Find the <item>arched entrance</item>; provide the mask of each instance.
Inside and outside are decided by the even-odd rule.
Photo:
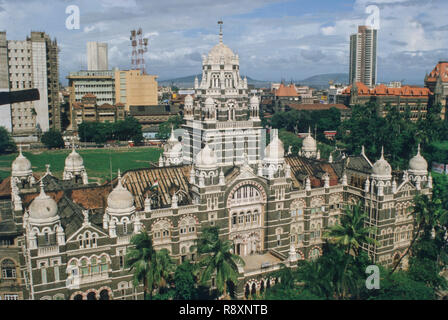
[[[77,294],[73,299],[74,300],[83,300],[83,296],[81,294]]]
[[[96,297],[96,293],[94,292],[89,292],[87,295],[87,300],[97,300]]]
[[[104,289],[105,290],[100,291],[100,299],[98,300],[110,300],[109,294],[108,290]]]
[[[256,286],[254,282],[252,285],[251,295],[254,296],[256,295]]]
[[[261,282],[260,289],[260,294],[263,294],[264,292],[265,287],[263,279]]]
[[[248,298],[250,293],[250,289],[249,284],[246,284],[245,289],[245,296],[246,300]]]

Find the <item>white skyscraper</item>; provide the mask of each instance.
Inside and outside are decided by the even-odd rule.
[[[102,70],[100,71],[108,70],[108,47],[107,43],[91,42],[87,42],[87,62],[89,71],[97,71]]]
[[[376,85],[377,79],[377,30],[366,26],[359,26],[358,33],[351,35],[350,40],[350,63],[349,80],[351,85],[355,81],[364,83],[365,85],[370,87]]]

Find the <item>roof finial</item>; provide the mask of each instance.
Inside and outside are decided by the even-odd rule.
[[[418,151],[417,155],[420,155],[421,150],[421,146],[419,142],[418,147]]]
[[[311,136],[311,130],[309,125],[309,128],[308,135]]]
[[[381,157],[382,160],[384,160],[384,146],[382,146]]]
[[[221,20],[219,20],[218,23],[220,26],[219,41],[222,45],[223,41],[223,34],[222,29],[223,21]]]
[[[22,146],[20,143],[19,148],[19,156],[23,156],[22,151]]]
[[[41,179],[40,184],[40,195],[44,196],[46,195],[45,193],[43,179]]]

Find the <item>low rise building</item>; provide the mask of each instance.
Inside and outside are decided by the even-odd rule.
[[[73,111],[72,113],[73,117],[72,122],[74,131],[78,125],[84,122],[115,122],[120,120],[124,120],[125,114],[124,105],[119,103],[115,105],[105,103],[98,106],[96,96],[92,94],[87,94],[82,98],[80,103],[76,102],[73,105]]]
[[[377,86],[371,89],[362,83],[358,82],[353,85],[346,88],[338,98],[338,103],[351,107],[357,104],[365,104],[369,102],[376,103],[377,105],[377,115],[384,117],[388,111],[384,108],[388,105],[398,108],[400,112],[410,111],[412,121],[417,121],[420,117],[425,118],[429,104],[432,98],[433,93],[427,88],[409,86],[405,86],[398,88],[390,88],[383,84]]]

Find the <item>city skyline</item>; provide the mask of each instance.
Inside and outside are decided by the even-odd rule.
[[[425,74],[440,60],[446,60],[447,37],[448,27],[443,21],[443,10],[448,4],[442,1],[383,0],[379,1],[369,1],[363,0],[314,3],[310,1],[227,1],[224,5],[206,1],[187,2],[174,0],[161,3],[151,3],[135,0],[122,1],[106,0],[92,2],[82,0],[73,2],[67,1],[25,1],[0,1],[0,30],[6,30],[8,39],[22,39],[32,30],[41,30],[57,38],[61,49],[61,80],[66,82],[65,77],[69,71],[76,71],[87,67],[85,54],[87,41],[97,41],[109,43],[110,67],[130,68],[130,49],[129,33],[131,29],[141,27],[149,38],[149,51],[146,56],[148,72],[159,75],[159,80],[194,74],[201,63],[201,55],[207,52],[218,40],[217,19],[224,19],[224,40],[229,46],[236,48],[245,66],[242,73],[258,80],[301,79],[318,74],[342,72],[347,74],[349,59],[349,36],[357,30],[358,25],[364,24],[368,16],[365,10],[368,5],[377,5],[380,11],[380,28],[378,34],[378,77],[380,82],[403,79],[408,83],[422,84]],[[80,30],[67,30],[64,23],[68,16],[64,11],[68,5],[77,5],[80,9]],[[43,21],[40,17],[46,15],[54,17]],[[400,18],[395,16],[400,10]],[[175,12],[183,12],[181,17]]]

